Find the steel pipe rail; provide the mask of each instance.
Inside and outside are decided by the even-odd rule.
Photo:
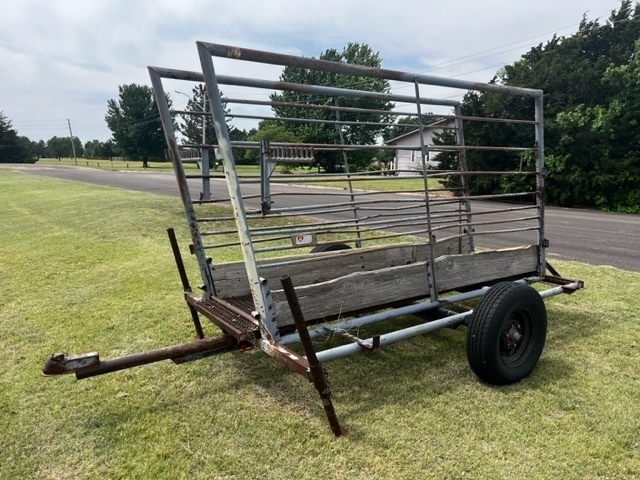
[[[457,79],[410,73],[394,70],[370,67],[359,65],[335,62],[250,49],[205,42],[196,42],[199,46],[209,51],[211,55],[219,57],[268,64],[304,68],[342,74],[371,77],[412,83],[416,82],[420,84],[497,93],[539,98],[544,94],[541,90],[475,82]],[[415,98],[407,102],[414,103]]]
[[[331,329],[340,329],[349,330],[373,324],[399,316],[413,314],[442,307],[449,303],[455,303],[480,297],[489,289],[483,288],[472,292],[448,297],[436,302],[430,302],[425,305],[416,304],[398,308],[391,311],[365,316],[350,320],[329,324]],[[440,329],[464,324],[474,311],[469,311],[399,330],[386,334],[380,335],[376,341],[381,346],[391,344]],[[362,351],[362,347],[357,342],[316,352],[319,362],[325,362],[358,353]],[[547,289],[538,293],[543,299],[565,293],[567,288],[572,289],[580,288],[578,281],[568,285],[559,286]],[[331,333],[327,325],[315,328],[309,329],[309,335],[312,339],[321,336],[325,336]],[[281,338],[281,343],[286,344],[298,342],[300,337],[296,334],[289,334]],[[374,343],[374,337],[362,341],[366,343]],[[515,283],[527,284],[527,280],[520,280]]]
[[[415,103],[416,99],[412,96],[373,92],[350,89],[302,84],[224,75],[216,75],[217,84],[224,85],[247,87],[270,90],[284,90],[317,95],[365,98],[404,103]],[[202,73],[159,67],[147,67],[162,78],[193,81],[203,83],[205,77]],[[422,104],[454,107],[459,105],[459,101],[431,98],[420,98]]]

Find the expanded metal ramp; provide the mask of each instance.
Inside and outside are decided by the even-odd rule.
[[[198,311],[228,334],[232,335],[239,341],[255,340],[258,336],[259,331],[258,322],[251,316],[255,309],[253,302],[252,297],[249,295],[222,300],[216,297],[204,298],[192,293],[186,296],[187,302]]]

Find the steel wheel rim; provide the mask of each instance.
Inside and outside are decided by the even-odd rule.
[[[500,333],[498,346],[500,358],[503,363],[510,366],[518,364],[527,354],[530,348],[531,340],[532,323],[532,318],[530,314],[524,310],[518,310],[510,313]]]

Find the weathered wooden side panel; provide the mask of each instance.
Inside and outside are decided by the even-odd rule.
[[[352,273],[320,283],[305,285],[296,283],[293,276],[297,296],[306,319],[315,320],[337,315],[346,315],[351,312],[395,302],[408,301],[428,296],[426,261],[374,270]],[[445,255],[436,259],[436,274],[438,291],[459,289],[464,287],[535,272],[537,265],[537,246],[526,246],[512,249],[488,251],[463,255]],[[283,290],[272,289],[277,321],[280,326],[291,325],[293,322]]]
[[[354,273],[317,284],[298,286],[293,278],[297,296],[306,320],[314,320],[337,315],[346,315],[351,312],[394,302],[420,298],[428,295],[426,262],[419,262],[406,265],[385,268],[373,271]],[[272,290],[277,320],[280,326],[291,325],[293,321],[283,290]]]
[[[438,292],[453,290],[490,281],[532,273],[537,271],[537,245],[479,252],[474,254],[444,256],[436,259],[436,275]]]
[[[273,290],[279,288],[281,275],[289,275],[296,286],[309,285],[325,282],[359,272],[377,271],[382,269],[426,261],[428,253],[428,245],[408,243],[322,253],[301,255],[262,260],[258,264],[258,270],[261,277],[266,278]],[[216,295],[221,298],[235,297],[250,294],[250,290],[244,262],[233,262],[211,266],[216,290]],[[460,253],[460,244],[458,239],[449,239],[435,244],[435,257]],[[462,246],[464,251],[468,251],[468,242]],[[287,265],[278,265],[279,262],[287,262]]]

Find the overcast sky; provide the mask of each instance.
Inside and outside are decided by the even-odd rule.
[[[619,9],[620,0],[386,0],[208,0],[0,0],[0,109],[13,123],[19,134],[37,140],[68,135],[66,119],[70,119],[74,134],[84,143],[93,139],[106,140],[112,136],[104,121],[107,100],[118,96],[118,86],[131,83],[150,84],[146,66],[153,65],[192,70],[200,70],[195,44],[197,40],[315,57],[328,48],[340,49],[350,41],[368,43],[383,59],[383,67],[484,82],[490,80],[501,66],[512,63],[533,46],[548,41],[553,35],[568,36],[576,31],[583,14],[604,24],[613,9]],[[275,67],[237,71],[232,61],[219,73],[277,79],[280,69]],[[173,93],[174,107],[184,107],[188,98]]]

